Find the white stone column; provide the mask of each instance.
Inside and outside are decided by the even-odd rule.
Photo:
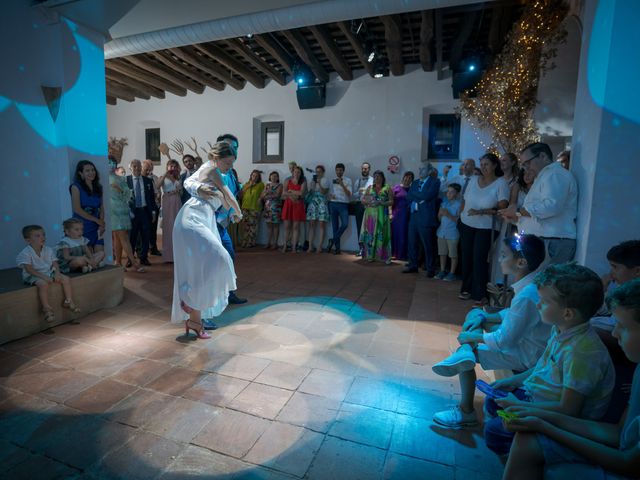
[[[640,238],[640,94],[637,89],[640,82],[640,64],[636,48],[640,43],[640,4],[632,0],[586,0],[581,17],[583,32],[574,121],[571,168],[579,184],[578,238],[577,261],[603,273],[607,270],[606,251],[621,241]]]

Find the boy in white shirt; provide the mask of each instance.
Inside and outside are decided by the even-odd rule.
[[[79,314],[80,310],[73,301],[70,278],[60,273],[54,250],[45,245],[46,237],[43,227],[36,225],[27,225],[22,230],[22,235],[28,245],[17,255],[17,264],[22,270],[22,277],[24,282],[29,285],[33,285],[37,287],[40,301],[45,315],[44,319],[48,322],[52,322],[56,319],[53,310],[49,303],[48,296],[49,283],[61,283],[65,296],[63,307]]]
[[[473,405],[476,376],[474,368],[477,362],[486,370],[506,369],[520,371],[525,371],[534,366],[545,348],[551,331],[550,326],[543,323],[536,306],[539,300],[537,289],[533,282],[536,271],[545,258],[544,242],[531,234],[504,240],[506,248],[502,249],[500,264],[504,274],[513,275],[515,280],[513,288],[516,293],[509,308],[489,315],[480,309],[473,309],[466,317],[462,331],[458,337],[461,347],[448,358],[431,367],[436,374],[444,376],[458,375],[461,387],[461,400],[459,406],[434,414],[434,421],[443,426],[453,428],[477,425],[478,418]]]

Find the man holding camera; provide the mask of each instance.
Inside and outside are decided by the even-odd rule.
[[[329,239],[327,250],[329,254],[335,245],[334,255],[341,254],[340,241],[341,237],[348,226],[349,215],[348,210],[353,188],[351,180],[347,177],[344,177],[345,165],[341,163],[335,165],[336,178],[333,179],[330,190],[330,197],[329,207],[332,223],[333,238]]]

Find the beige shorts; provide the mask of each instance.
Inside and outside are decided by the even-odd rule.
[[[438,237],[437,239],[438,251],[438,255],[443,256],[447,256],[451,258],[457,258],[458,249],[458,245],[459,239],[454,240],[450,240]]]

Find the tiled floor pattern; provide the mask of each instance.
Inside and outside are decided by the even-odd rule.
[[[456,346],[455,336],[469,304],[456,299],[457,285],[399,273],[402,267],[364,264],[351,255],[286,254],[253,250],[238,254],[239,294],[250,298],[249,304],[228,308],[211,340],[186,339],[182,326],[169,323],[172,277],[170,265],[155,264],[147,274],[127,274],[125,300],[120,306],[0,347],[0,477],[15,479],[79,478],[172,479],[194,478],[317,479],[500,479],[502,464],[484,445],[480,430],[446,431],[431,423],[432,413],[454,403],[459,390],[456,380],[434,376],[430,367]]]

